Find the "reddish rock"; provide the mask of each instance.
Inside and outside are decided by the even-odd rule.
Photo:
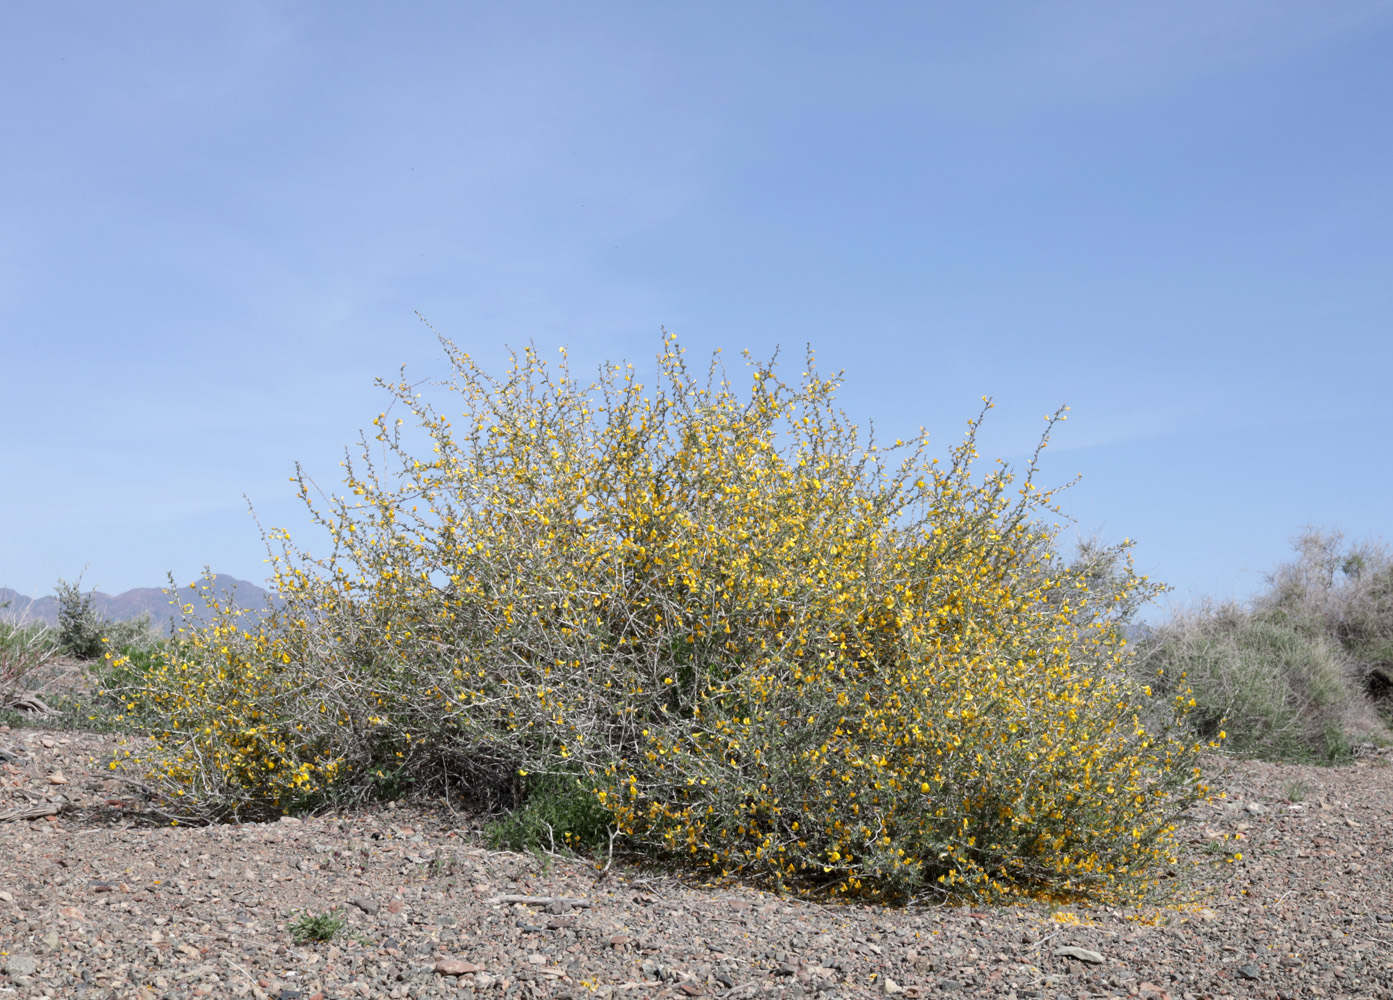
[[[434,970],[437,974],[452,976],[461,976],[476,973],[482,971],[481,967],[469,962],[460,959],[442,958],[435,963]]]

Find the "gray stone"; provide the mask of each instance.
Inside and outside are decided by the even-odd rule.
[[[37,969],[37,960],[33,956],[25,954],[15,954],[9,956],[6,962],[6,971],[13,978],[33,975]]]
[[[1256,980],[1260,978],[1260,970],[1258,966],[1252,963],[1246,963],[1239,966],[1237,970],[1239,976],[1244,979],[1252,980]]]

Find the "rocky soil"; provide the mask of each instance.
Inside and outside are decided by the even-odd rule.
[[[1182,832],[1206,896],[1194,907],[1143,912],[1036,906],[993,908],[826,906],[742,889],[653,876],[615,864],[602,876],[586,862],[487,851],[471,818],[445,809],[385,808],[372,813],[210,828],[174,828],[153,822],[103,766],[119,748],[115,736],[26,729],[0,732],[0,997],[161,998],[216,997],[294,998],[433,997],[490,1000],[574,997],[842,998],[875,995],[1026,998],[1393,997],[1393,768],[1377,754],[1338,769],[1211,761],[1215,781],[1228,798],[1195,813]],[[331,941],[296,943],[292,929],[325,912],[346,922]]]

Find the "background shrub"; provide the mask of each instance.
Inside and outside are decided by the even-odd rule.
[[[1055,550],[1053,494],[1034,483],[1034,458],[1020,476],[1004,465],[974,474],[976,419],[945,461],[929,457],[927,435],[885,449],[863,439],[832,402],[839,379],[818,376],[811,354],[795,382],[747,359],[748,394],[739,395],[714,359],[703,382],[690,374],[675,341],[665,341],[658,386],[646,391],[629,366],[608,365],[587,385],[525,351],[495,380],[443,339],[464,413],[455,426],[402,381],[387,387],[416,430],[381,412],[373,444],[346,465],[345,494],[323,497],[301,473],[301,494],[333,544],[321,559],[298,552],[280,531],[275,584],[284,603],[253,623],[206,592],[213,624],[187,630],[147,675],[146,704],[164,721],[147,764],[190,818],[241,817],[456,783],[494,797],[519,779],[593,835],[595,807],[627,848],[676,863],[818,890],[903,898],[949,893],[1138,899],[1173,859],[1173,819],[1199,795],[1198,743],[1138,719],[1148,695],[1129,679],[1121,622],[1152,588],[1132,572],[1126,544],[1064,561]],[[1178,685],[1171,706],[1182,715],[1190,693]]]
[[[1307,529],[1294,542],[1299,558],[1270,574],[1267,589],[1246,607],[1230,603],[1182,611],[1145,638],[1137,677],[1151,681],[1158,692],[1171,695],[1179,682],[1191,688],[1196,703],[1189,720],[1197,737],[1206,738],[1221,728],[1227,733],[1227,751],[1273,761],[1347,761],[1355,743],[1389,741],[1388,729],[1370,702],[1386,696],[1393,673],[1393,567],[1385,550],[1372,544],[1345,548],[1341,536]]]
[[[118,621],[103,615],[96,606],[94,594],[81,592],[79,583],[69,583],[60,579],[56,587],[58,610],[57,634],[62,650],[73,658],[86,661],[102,659],[108,651],[124,648],[148,649],[157,637],[149,615],[126,621]]]
[[[1354,663],[1359,683],[1374,700],[1386,702],[1393,693],[1393,557],[1385,546],[1370,542],[1349,545],[1339,531],[1325,531],[1308,527],[1294,541],[1298,559],[1282,566],[1268,578],[1268,590],[1257,599],[1256,608],[1302,632],[1322,634],[1335,641]]]

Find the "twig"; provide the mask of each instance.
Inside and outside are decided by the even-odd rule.
[[[589,907],[593,905],[591,901],[574,897],[554,896],[505,895],[501,895],[485,900],[486,904],[519,903],[531,905],[549,905],[555,903],[559,903],[574,907]]]
[[[614,847],[614,842],[619,833],[618,827],[611,827],[608,832],[608,844],[607,859],[603,869],[601,869],[595,879],[596,884],[606,878],[613,863]]]
[[[64,806],[54,803],[43,803],[38,805],[25,808],[16,809],[0,814],[0,821],[12,821],[34,819],[57,815],[63,810]]]
[[[13,696],[5,707],[8,709],[40,716],[45,716],[51,714],[62,714],[57,710],[50,706],[31,691]]]

